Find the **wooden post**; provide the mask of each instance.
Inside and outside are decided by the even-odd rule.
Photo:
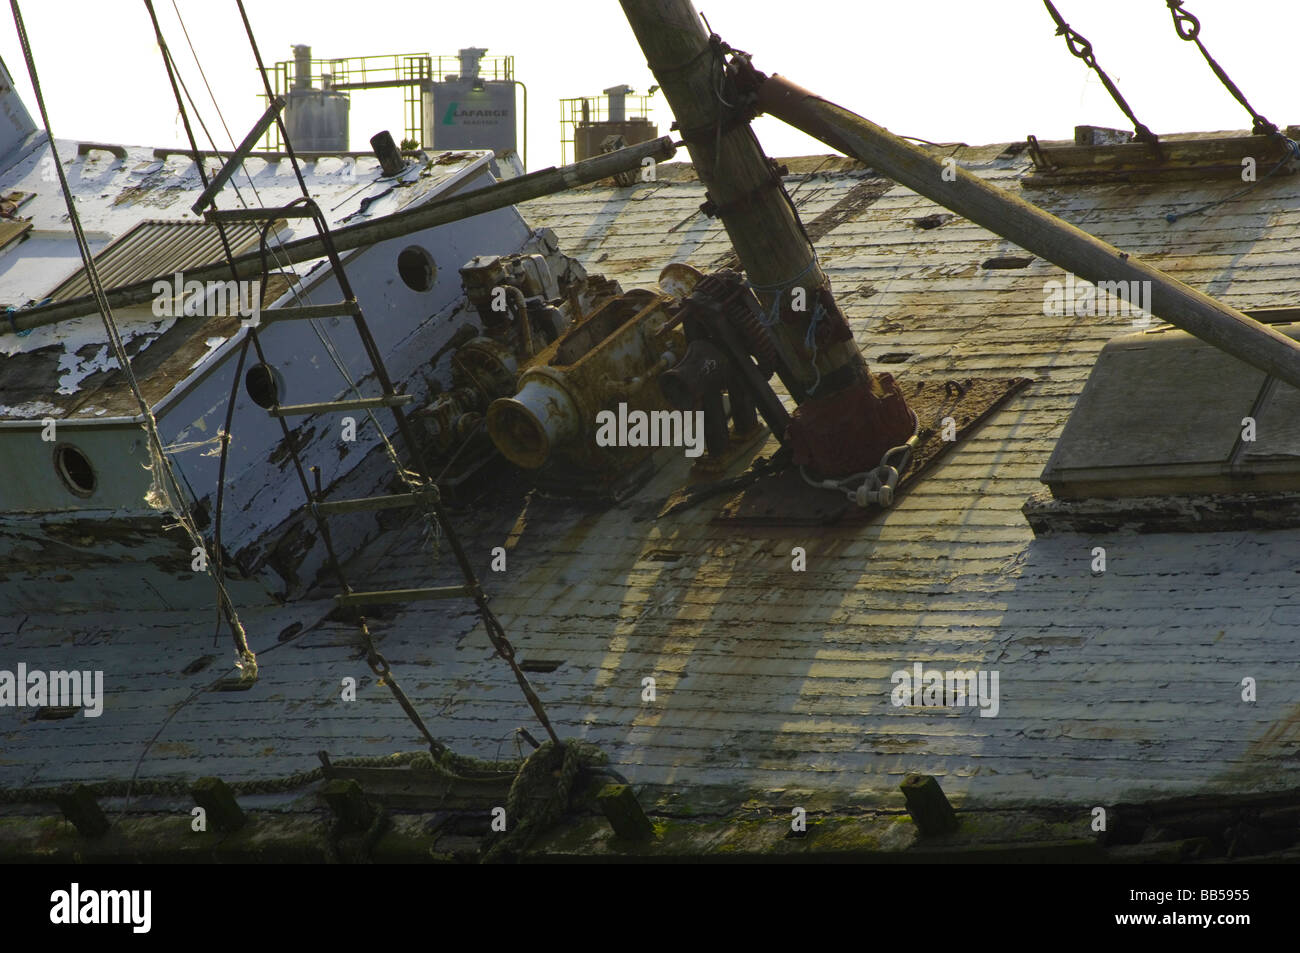
[[[85,785],[78,785],[71,793],[56,796],[56,802],[64,815],[74,826],[81,835],[87,838],[96,838],[102,836],[111,826],[99,805],[93,792]]]
[[[653,826],[639,804],[630,786],[622,784],[609,784],[602,787],[596,796],[597,802],[613,829],[616,836],[623,839],[637,841],[649,839],[653,834]]]
[[[760,108],[833,147],[864,162],[891,179],[1090,282],[1150,282],[1150,313],[1175,325],[1239,359],[1296,387],[1300,387],[1300,343],[1184,284],[1107,243],[960,168],[955,161],[945,162],[846,109],[827,101],[781,77],[752,72]]]
[[[900,788],[905,798],[909,813],[922,836],[942,835],[956,830],[958,823],[955,813],[935,777],[912,774],[906,777]]]
[[[327,803],[331,811],[338,819],[344,832],[364,831],[369,828],[375,817],[375,810],[365,796],[358,782],[351,779],[335,779],[326,783],[321,790],[321,795]]]
[[[192,795],[197,805],[203,808],[209,820],[216,829],[225,832],[232,832],[241,828],[247,820],[232,791],[226,783],[216,777],[206,777],[198,780],[192,788]]]

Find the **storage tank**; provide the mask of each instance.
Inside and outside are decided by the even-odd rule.
[[[633,91],[630,86],[620,85],[604,90],[607,104],[605,119],[593,118],[589,100],[581,100],[581,114],[574,126],[574,142],[575,160],[579,161],[600,154],[602,144],[609,135],[621,135],[628,146],[651,140],[658,136],[657,126],[648,118],[643,116],[628,118],[626,114],[626,97]]]
[[[423,92],[423,141],[429,149],[439,150],[484,149],[500,153],[517,150],[517,122],[515,82],[511,79],[485,79],[480,76],[479,61],[487,49],[470,48],[459,50],[460,72],[425,82]]]
[[[331,77],[327,74],[322,76],[322,89],[312,88],[312,71],[311,46],[297,44],[294,48],[295,65],[293,85],[286,95],[285,124],[289,139],[296,152],[346,152],[349,145],[349,96],[344,92],[329,88]]]

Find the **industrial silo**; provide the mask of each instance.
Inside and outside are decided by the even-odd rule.
[[[487,51],[479,47],[459,50],[459,71],[454,73],[440,72],[425,84],[423,92],[424,144],[434,150],[489,149],[499,154],[517,150],[517,127],[516,96],[512,57],[493,57],[485,70],[480,62]]]
[[[285,123],[291,144],[296,151],[309,152],[346,152],[349,145],[349,97],[347,93],[330,88],[331,76],[327,73],[322,75],[321,88],[313,88],[312,83],[313,64],[310,45],[295,45],[294,50],[294,70],[293,83],[286,96]]]
[[[621,137],[623,144],[628,146],[651,140],[658,136],[657,127],[649,117],[650,95],[634,95],[631,86],[620,85],[604,90],[604,97],[584,97],[561,100],[562,109],[561,130],[563,161],[578,161],[600,154],[607,137]],[[628,116],[629,106],[639,114]]]

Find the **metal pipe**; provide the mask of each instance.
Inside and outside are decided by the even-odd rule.
[[[526,173],[528,167],[527,160],[528,138],[528,94],[526,85],[522,81],[516,80],[510,80],[513,84],[521,88],[523,92],[523,112],[522,159],[523,167]]]
[[[526,358],[534,357],[535,352],[529,319],[527,303],[522,291],[513,285],[505,285],[506,292],[512,303],[516,318],[516,328],[518,344]]]
[[[293,89],[304,90],[311,88],[312,70],[311,45],[299,44],[293,47],[294,61],[294,72]]]
[[[465,193],[452,195],[372,221],[332,230],[333,242],[340,253],[541,197],[612,176],[620,172],[640,168],[645,156],[661,161],[671,158],[677,148],[668,136],[557,168],[552,167]],[[94,295],[89,295],[8,314],[0,324],[0,333],[16,333],[97,312]],[[117,308],[153,301],[155,282],[173,278],[165,274],[108,290],[108,305]],[[297,263],[323,257],[327,253],[322,240],[316,236],[285,243],[275,249],[277,263]],[[232,279],[231,268],[224,262],[186,270],[186,279],[204,282]],[[260,253],[254,252],[233,259],[235,278],[258,278],[262,268]]]
[[[276,96],[257,123],[241,142],[193,205],[191,211],[199,215],[221,190],[234,173],[243,163],[270,126],[277,119],[287,102],[283,96]]]
[[[388,130],[383,130],[370,138],[373,153],[380,162],[384,177],[393,177],[399,175],[407,168],[407,164]]]
[[[780,76],[743,69],[756,84],[759,110],[769,113],[924,196],[1090,282],[1150,281],[1150,312],[1239,359],[1300,388],[1300,344],[1276,330],[1253,319],[1012,194],[997,188],[953,162],[947,164],[868,120],[822,98]]]

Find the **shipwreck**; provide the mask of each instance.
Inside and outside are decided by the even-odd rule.
[[[159,21],[156,36],[190,144],[170,150],[53,138],[43,101],[35,119],[0,66],[0,670],[0,812],[0,859],[353,861],[603,858],[1197,860],[1290,856],[1300,838],[1294,646],[1300,620],[1294,556],[1300,525],[1300,303],[1293,300],[1299,130],[1267,122],[1200,48],[1253,118],[1251,131],[1156,136],[1101,73],[1135,131],[1079,126],[1074,142],[912,143],[792,80],[778,75],[779,55],[733,48],[683,0],[620,0],[675,121],[667,136],[627,109],[628,86],[567,112],[574,163],[530,172],[515,144],[513,64],[485,53],[319,61],[306,46],[266,68],[245,14],[266,112],[231,150],[199,141]],[[406,134],[348,152],[348,93],[386,85],[407,90]],[[809,133],[837,154],[774,160],[750,125],[765,113]],[[1090,45],[1047,4],[1072,51],[1100,71]],[[17,22],[37,97],[40,59]]]

